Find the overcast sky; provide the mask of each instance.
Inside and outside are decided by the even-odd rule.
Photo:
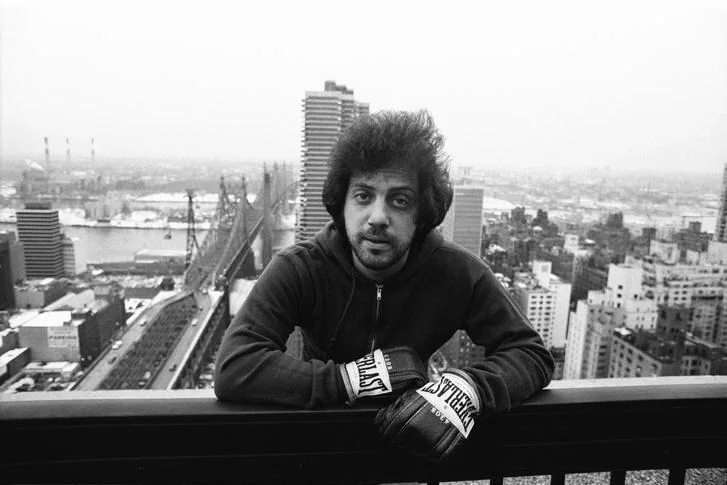
[[[446,148],[456,164],[484,167],[603,167],[720,173],[727,158],[727,1],[617,1],[477,2],[477,7],[457,2],[394,1],[340,2],[161,2],[124,0],[119,2],[41,1],[3,2],[2,21],[2,145],[5,158],[20,156],[42,159],[44,135],[50,137],[52,155],[63,160],[66,136],[70,137],[74,154],[88,156],[91,137],[95,137],[97,157],[214,157],[250,160],[299,160],[302,122],[301,101],[306,91],[321,90],[327,78],[350,86],[358,100],[370,103],[371,109],[429,109],[447,140]]]

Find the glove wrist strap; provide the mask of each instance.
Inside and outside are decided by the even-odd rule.
[[[339,367],[339,371],[341,375],[348,398],[346,401],[346,404],[351,405],[355,402],[356,398],[350,380],[348,373],[346,370],[345,364],[342,364],[337,367]]]
[[[462,378],[471,388],[472,393],[471,393],[478,413],[482,410],[479,393],[476,385],[474,381],[468,373],[459,369],[455,368],[450,368],[445,371],[444,374],[448,373],[456,375]]]

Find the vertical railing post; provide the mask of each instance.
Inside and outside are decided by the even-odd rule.
[[[610,473],[610,485],[625,485],[626,470],[612,470]]]
[[[686,468],[670,468],[669,470],[668,485],[683,485],[685,481],[685,476]]]

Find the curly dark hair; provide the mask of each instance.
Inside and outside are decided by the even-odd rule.
[[[442,222],[452,202],[453,193],[449,178],[449,159],[443,151],[444,139],[437,129],[431,116],[426,110],[416,112],[384,111],[358,118],[340,137],[332,152],[329,162],[329,170],[322,192],[323,203],[339,230],[345,235],[343,211],[351,176],[355,173],[370,173],[394,166],[410,170],[418,174],[420,191],[419,207],[415,239],[423,237]]]

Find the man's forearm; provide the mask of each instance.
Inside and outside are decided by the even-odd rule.
[[[254,403],[280,404],[303,408],[312,408],[328,404],[338,404],[344,402],[347,395],[336,364],[332,361],[324,362],[318,360],[302,361],[287,354],[248,328],[242,327],[234,330],[232,334],[226,336],[220,349],[216,367],[215,384],[215,393],[220,400]]]
[[[520,346],[497,352],[471,368],[466,368],[477,383],[483,398],[483,414],[494,413],[508,410],[525,400],[548,385],[552,377],[554,365],[552,357],[545,347],[537,345],[531,346]]]

